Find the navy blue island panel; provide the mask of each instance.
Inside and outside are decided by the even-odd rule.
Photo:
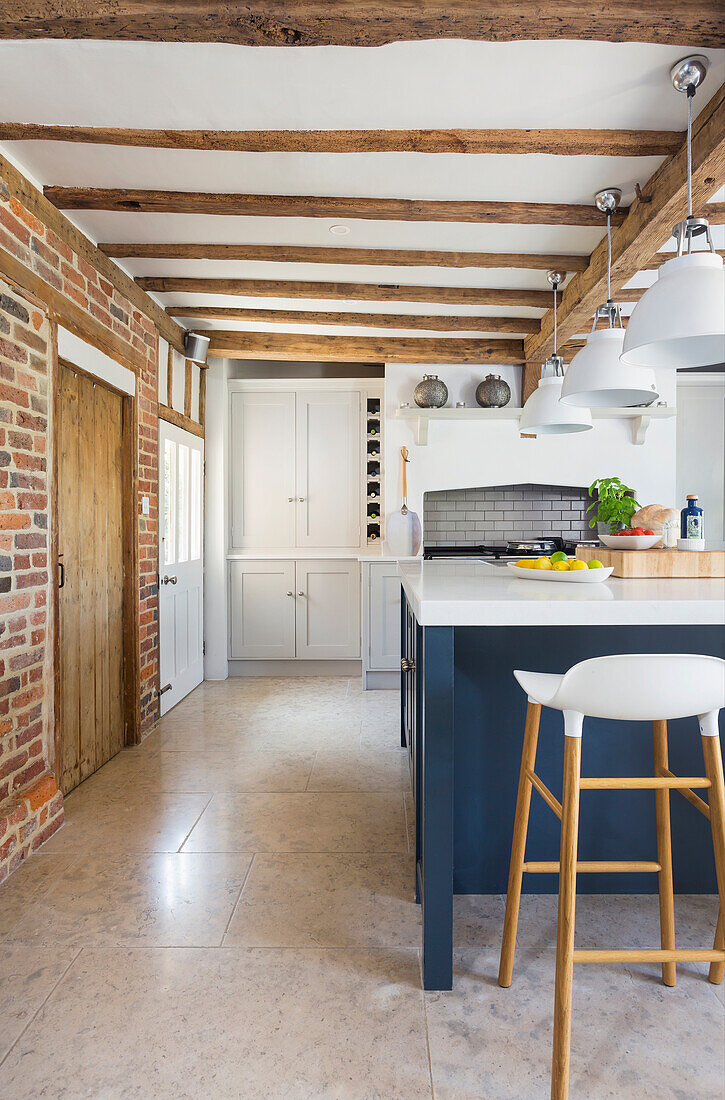
[[[452,897],[454,893],[505,893],[527,700],[512,674],[515,668],[558,673],[589,657],[628,652],[687,652],[725,656],[725,628],[715,625],[664,626],[530,626],[422,627],[417,623],[403,593],[403,654],[415,667],[403,675],[403,735],[410,750],[416,806],[416,891],[423,908],[424,985],[430,989],[452,988]],[[582,791],[578,847],[582,860],[655,860],[656,854],[654,791]],[[585,719],[582,747],[583,776],[653,775],[652,728],[648,722],[613,722]],[[712,893],[717,892],[709,822],[674,791],[671,798],[674,875],[676,892]],[[545,783],[557,794],[561,789],[564,741],[562,715],[542,708],[536,768]],[[702,749],[696,718],[669,722],[670,768],[680,775],[703,775]],[[535,793],[532,798],[527,858],[538,861],[559,859],[559,821]],[[657,892],[656,874],[579,874],[577,892],[608,893]],[[557,876],[524,875],[524,892],[556,893]]]

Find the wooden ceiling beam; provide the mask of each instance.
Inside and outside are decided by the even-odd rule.
[[[255,0],[254,4],[231,4],[226,0],[206,0],[190,4],[187,0],[114,0],[113,4],[93,4],[83,0],[22,0],[14,5],[6,5],[0,18],[0,38],[17,39],[52,38],[190,42],[223,42],[254,46],[288,47],[334,45],[371,47],[399,41],[454,39],[499,42],[522,40],[578,40],[656,43],[701,48],[725,47],[725,27],[718,4],[708,0],[661,0],[657,5],[644,3],[633,6],[629,0],[610,0],[605,7],[594,9],[576,0],[561,0],[551,7],[536,0],[414,0],[401,6],[384,0],[359,0],[353,5],[339,0]]]
[[[381,266],[423,266],[453,268],[517,269],[548,270],[553,267],[568,272],[584,270],[590,261],[588,256],[568,254],[500,253],[454,251],[275,245],[169,243],[164,244],[124,243],[101,243],[98,247],[108,255],[117,258],[137,258],[245,261]]]
[[[135,281],[102,252],[68,219],[13,165],[0,155],[0,174],[8,191],[6,198],[15,198],[33,215],[46,226],[75,253],[90,264],[130,302],[155,324],[160,334],[179,350],[183,350],[183,329],[165,313],[164,309],[144,292]]]
[[[49,201],[62,210],[97,210],[127,212],[204,214],[226,216],[345,218],[372,220],[463,222],[501,224],[557,224],[603,228],[602,215],[594,205],[516,202],[494,202],[471,200],[440,200],[314,196],[258,195],[137,189],[48,186],[43,191]],[[627,211],[620,208],[613,218],[614,224],[620,225]]]
[[[199,319],[221,319],[254,322],[314,325],[347,326],[437,331],[444,332],[459,331],[527,334],[538,330],[540,322],[537,318],[434,315],[414,315],[385,313],[331,312],[300,310],[192,306],[188,307],[167,307],[170,316]]]
[[[551,291],[532,290],[413,285],[406,286],[364,283],[339,283],[310,281],[222,278],[201,279],[193,277],[139,277],[136,281],[144,290],[160,293],[189,293],[235,295],[250,297],[325,299],[372,301],[395,301],[545,308],[551,301]]]
[[[225,331],[213,332],[209,352],[210,356],[244,359],[303,360],[326,362],[396,362],[494,364],[519,364],[523,362],[523,342],[519,340],[474,339],[401,337],[324,336],[315,335]]]
[[[687,215],[687,156],[684,144],[679,152],[667,159],[640,190],[647,201],[635,200],[622,225],[612,234],[612,298],[626,301],[622,287],[651,260],[671,235],[672,226]],[[725,204],[715,204],[708,201],[725,182],[725,84],[715,94],[694,121],[692,147],[694,208],[714,220],[718,219],[720,205],[725,210]],[[587,270],[574,276],[564,289],[558,312],[558,337],[561,345],[573,335],[589,329],[595,310],[606,298],[607,260],[607,241],[605,237],[593,252]],[[529,336],[525,342],[527,360],[538,363],[551,352],[553,345],[553,310],[549,309],[543,318],[540,331]],[[531,387],[534,373],[528,370],[527,386]]]
[[[641,270],[654,270],[659,268],[666,261],[675,257],[675,251],[670,252],[659,252],[647,262],[643,264]],[[725,249],[717,249],[716,253],[725,259]],[[705,210],[709,217],[709,207]]]
[[[682,143],[683,133],[668,130],[600,129],[442,129],[368,130],[182,130],[68,126],[0,121],[0,141],[52,141],[134,147],[211,151],[323,153],[370,153],[393,152],[480,154],[494,155],[541,154],[564,156],[670,156]]]

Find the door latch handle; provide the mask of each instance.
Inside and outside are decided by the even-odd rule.
[[[59,560],[58,565],[60,573],[58,588],[61,589],[65,586],[65,567],[63,562]]]
[[[415,670],[415,661],[405,657],[401,659],[400,668],[405,673],[411,672]]]
[[[179,578],[175,575],[170,577],[166,574],[163,578],[162,582],[164,585],[171,584],[176,584]]]
[[[172,689],[172,685],[173,684],[169,683],[163,687],[158,690],[158,696],[161,697],[165,693]]]

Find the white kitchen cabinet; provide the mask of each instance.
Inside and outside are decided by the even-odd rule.
[[[230,562],[230,659],[251,658],[283,659],[295,657],[295,562],[288,560],[245,560]]]
[[[353,391],[318,391],[300,391],[296,395],[296,474],[297,504],[297,546],[307,548],[345,548],[359,546],[361,539],[361,464],[360,393]]]
[[[295,393],[276,390],[260,392],[243,390],[230,392],[230,544],[233,549],[256,549],[266,547],[289,548],[295,545],[297,495],[295,481]]]
[[[400,578],[396,561],[363,563],[363,684],[364,688],[395,687],[400,673],[401,599]]]
[[[306,659],[360,658],[360,620],[359,565],[355,560],[324,560],[316,561],[298,560],[296,566],[296,657]]]
[[[359,564],[352,560],[243,559],[230,562],[230,659],[359,659],[361,650],[360,625]]]

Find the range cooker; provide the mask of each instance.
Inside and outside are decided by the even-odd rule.
[[[525,558],[536,558],[544,555],[548,556],[559,550],[573,556],[578,545],[595,547],[599,545],[598,540],[572,540],[557,536],[543,536],[537,538],[509,541],[501,543],[485,543],[477,545],[425,545],[423,555],[425,560],[444,558],[472,558],[493,564],[504,565],[507,561]]]

